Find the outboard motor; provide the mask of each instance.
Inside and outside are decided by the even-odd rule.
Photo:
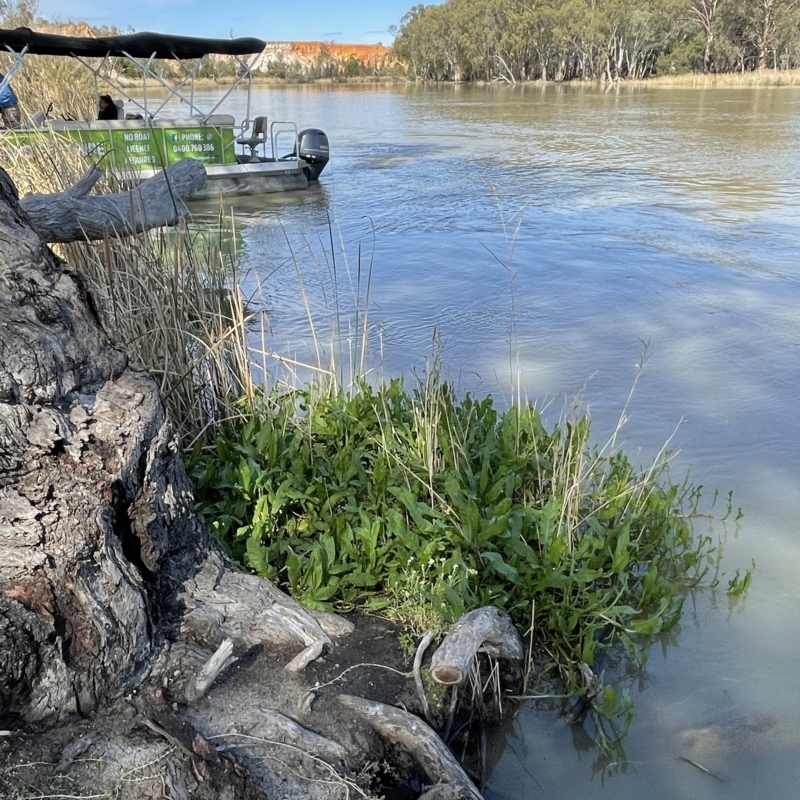
[[[299,157],[307,163],[304,170],[309,181],[316,181],[319,177],[330,158],[328,137],[321,129],[310,128],[300,131],[298,135],[298,145]]]

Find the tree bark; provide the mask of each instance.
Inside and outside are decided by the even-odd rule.
[[[205,186],[207,179],[205,169],[200,161],[193,159],[183,159],[160,172],[129,191],[105,195],[88,195],[91,189],[104,174],[96,165],[74,186],[65,192],[53,194],[30,194],[20,199],[20,205],[29,218],[31,225],[46,243],[63,243],[86,239],[91,240],[102,239],[107,236],[123,236],[174,223],[189,212],[182,200]]]
[[[85,713],[139,686],[176,641],[191,642],[211,653],[229,638],[237,655],[258,643],[279,644],[297,650],[325,651],[333,642],[317,620],[269,582],[238,571],[216,548],[194,513],[191,490],[155,382],[144,372],[130,367],[124,354],[109,340],[86,282],[43,245],[17,201],[16,189],[4,171],[0,170],[0,718],[12,714],[29,721],[63,718],[76,711]],[[195,673],[184,676],[190,694],[198,691]]]

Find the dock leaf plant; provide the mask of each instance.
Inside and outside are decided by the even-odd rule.
[[[491,398],[457,397],[452,388],[433,375],[411,391],[397,378],[375,388],[363,382],[355,391],[303,389],[262,396],[248,419],[243,416],[217,439],[213,452],[196,447],[189,460],[200,513],[228,553],[250,570],[272,580],[308,607],[335,612],[358,608],[382,611],[419,630],[432,626],[442,630],[468,610],[491,603],[507,611],[523,633],[530,627],[532,602],[535,608],[534,638],[550,672],[559,675],[568,694],[581,693],[581,663],[593,667],[603,651],[617,644],[636,665],[643,662],[648,641],[677,623],[687,588],[697,583],[716,560],[711,538],[693,534],[690,512],[699,495],[697,487],[669,482],[666,452],[646,469],[637,468],[623,452],[601,452],[591,443],[589,416],[582,414],[547,428],[538,409],[526,403],[499,413]]]

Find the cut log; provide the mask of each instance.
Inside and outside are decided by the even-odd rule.
[[[51,243],[65,243],[74,241],[103,239],[107,236],[123,236],[174,223],[189,212],[183,200],[206,185],[207,177],[203,163],[194,159],[181,159],[129,191],[105,195],[89,195],[89,191],[102,176],[102,171],[95,166],[72,188],[62,193],[25,195],[20,201],[20,206],[27,215],[33,228],[44,241]]]
[[[478,652],[483,651],[495,658],[512,660],[521,663],[524,656],[524,648],[520,637],[512,621],[505,613],[494,607],[488,606],[469,612],[461,617],[452,627],[432,657],[429,671],[433,680],[444,685],[457,685],[464,681]]]
[[[341,695],[338,701],[368,723],[383,736],[407,751],[426,775],[431,784],[445,784],[451,797],[483,800],[483,797],[441,739],[423,720],[408,712],[385,704],[349,695]]]

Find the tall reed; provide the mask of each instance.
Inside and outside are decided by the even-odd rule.
[[[105,240],[57,245],[53,248],[71,266],[87,275],[107,330],[133,361],[146,367],[155,376],[182,443],[186,448],[196,441],[213,441],[220,426],[251,408],[255,397],[247,336],[258,315],[250,311],[240,289],[235,252],[231,252],[230,240],[235,238],[235,223],[219,216],[215,225],[181,222],[174,230],[160,229],[129,237],[106,236]],[[72,141],[53,135],[22,147],[0,143],[5,166],[22,194],[34,191],[44,193],[64,191],[76,182],[88,164]],[[95,188],[101,192],[113,189],[113,181],[105,180]]]
[[[89,276],[111,332],[133,361],[146,366],[158,382],[183,447],[190,447],[197,441],[212,441],[219,432],[219,426],[252,409],[255,394],[247,344],[248,328],[255,316],[248,308],[239,286],[235,260],[226,254],[224,224],[215,232],[193,230],[183,222],[173,231],[161,230],[124,239],[110,238],[98,243],[75,243],[64,249],[68,262]]]
[[[95,85],[91,72],[72,58],[39,55],[26,57],[21,68],[13,78],[12,86],[19,100],[24,122],[40,110],[57,119],[94,119],[98,113],[95,104]],[[12,58],[3,52],[0,56],[0,71],[7,72]]]

